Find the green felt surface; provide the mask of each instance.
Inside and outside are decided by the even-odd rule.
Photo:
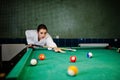
[[[39,49],[32,51],[32,52],[18,77],[15,79],[22,80],[119,80],[120,78],[119,73],[120,75],[120,54],[115,51],[117,50],[100,49],[91,48],[85,49],[80,49],[78,47],[76,52],[66,51],[66,53],[65,54],[57,53],[53,52],[55,51],[51,51],[44,49],[42,50],[41,48],[39,51]],[[78,71],[79,70],[77,75],[72,77],[68,75],[67,74],[67,69],[70,65],[74,65],[78,67]],[[32,66],[30,65],[30,61],[32,58],[36,58],[38,60],[38,64],[36,66]],[[75,63],[71,63],[69,59],[71,55],[75,55],[77,57],[77,61]],[[42,54],[40,53],[44,53],[46,57],[46,59],[42,61],[38,59],[39,54]],[[87,58],[86,56],[87,52],[92,52],[93,54],[93,58]],[[23,65],[22,63],[19,64]]]

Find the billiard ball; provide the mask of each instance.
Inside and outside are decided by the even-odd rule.
[[[77,75],[78,73],[78,68],[75,66],[69,66],[67,71],[68,75],[73,76]]]
[[[88,58],[92,58],[93,56],[92,52],[88,52],[87,55]]]
[[[45,59],[45,55],[44,54],[40,54],[39,57],[40,60],[44,60]]]
[[[32,65],[36,65],[37,64],[37,60],[35,59],[31,59],[30,64]]]
[[[49,47],[48,50],[52,50],[53,49]]]
[[[76,62],[76,56],[71,56],[70,59],[71,62]]]

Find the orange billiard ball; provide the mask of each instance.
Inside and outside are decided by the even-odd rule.
[[[39,57],[40,60],[44,60],[45,59],[45,55],[44,54],[40,54]]]

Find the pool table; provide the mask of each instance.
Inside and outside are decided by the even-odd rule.
[[[72,80],[70,79],[75,80],[120,80],[120,53],[117,52],[116,49],[112,49],[98,48],[94,47],[90,48],[90,47],[88,48],[72,47],[77,50],[75,51],[66,51],[66,53],[57,53],[52,50],[48,50],[47,48],[38,48],[36,49],[28,48],[25,54],[24,55],[16,65],[6,77],[7,80]],[[75,76],[70,76],[67,74],[67,70],[69,66],[70,66],[73,65],[77,67],[78,69],[78,74]],[[33,66],[30,65],[30,60],[34,58],[37,59],[38,62],[37,65]],[[70,62],[70,56],[73,56],[74,54],[77,58],[76,62],[74,63]],[[39,60],[38,56],[41,54],[45,54],[45,60]],[[92,58],[87,58],[87,54],[88,52],[92,52],[93,56]]]

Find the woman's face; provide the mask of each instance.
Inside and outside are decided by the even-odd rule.
[[[45,38],[46,36],[47,30],[45,29],[40,29],[38,33],[38,38],[41,39]]]

